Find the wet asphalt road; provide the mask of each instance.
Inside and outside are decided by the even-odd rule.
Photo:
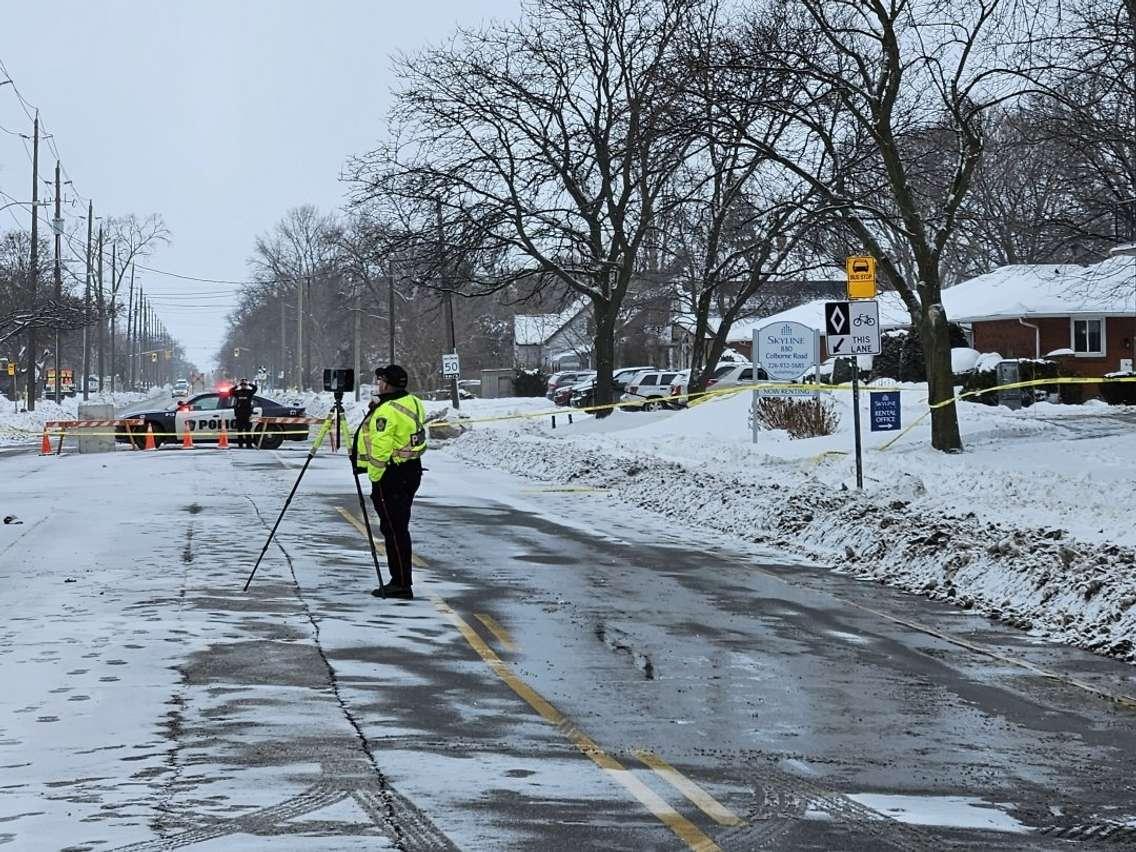
[[[418,600],[376,600],[369,553],[351,517],[359,510],[341,459],[321,456],[310,472],[248,594],[239,589],[298,469],[303,454],[165,450],[123,459],[165,478],[151,554],[71,586],[62,631],[75,632],[90,611],[113,615],[112,632],[61,647],[116,666],[99,702],[145,721],[89,733],[68,725],[70,757],[112,750],[80,769],[42,770],[43,785],[66,804],[66,848],[14,822],[0,837],[27,849],[491,849],[677,849],[872,850],[1136,848],[1136,712],[1079,687],[1136,696],[1132,667],[1031,638],[959,610],[674,529],[647,514],[626,512],[598,493],[557,493],[499,474],[469,470],[435,452],[415,512]],[[9,661],[48,653],[13,631]]]
[[[327,584],[299,580],[307,606],[320,614],[329,664],[352,680],[342,694],[393,790],[433,827],[464,848],[628,849],[688,848],[706,837],[726,849],[1051,849],[1100,834],[1108,848],[1136,844],[1133,780],[1136,712],[1014,663],[1033,665],[1113,693],[1136,694],[1131,668],[1078,651],[1041,644],[983,618],[819,570],[762,561],[718,544],[685,540],[649,517],[618,520],[596,494],[554,494],[483,472],[470,472],[436,455],[416,509],[420,599],[410,604],[328,596]],[[357,509],[355,502],[333,489],[299,511],[331,530],[323,545],[343,554],[336,575],[350,588],[368,565],[360,534],[330,514]],[[456,633],[436,611],[441,598],[517,677],[561,714],[550,724],[465,641],[437,642]],[[397,637],[388,648],[338,644],[332,622],[337,607],[348,622],[369,608]],[[616,782],[574,737],[578,733],[662,799],[698,834],[683,836],[683,827]],[[291,542],[295,565],[314,559],[309,542]],[[651,766],[659,760],[678,771],[678,787]],[[541,516],[513,505],[526,500],[544,504]],[[988,652],[960,646],[935,634],[958,638]],[[408,620],[429,639],[402,633]],[[692,795],[678,788],[686,780],[698,786]]]

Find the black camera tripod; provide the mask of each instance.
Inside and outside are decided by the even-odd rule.
[[[337,390],[334,394],[334,402],[311,447],[297,478],[246,582],[243,591],[247,591],[258,568],[292,500],[309,465],[329,433],[334,429],[333,447],[338,448],[341,444],[343,428],[346,424],[346,415],[342,403],[343,391]],[[386,592],[379,563],[364,496],[353,462],[348,455],[348,460],[352,465],[352,475],[355,483],[368,541],[379,585],[371,594],[386,598]]]

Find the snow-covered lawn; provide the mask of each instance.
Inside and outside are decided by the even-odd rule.
[[[583,416],[552,431],[548,418],[478,424],[450,446],[465,460],[548,481],[605,488],[610,497],[655,511],[679,524],[792,549],[835,569],[976,609],[1042,635],[1136,662],[1136,527],[1131,523],[1136,465],[1136,410],[1095,404],[1064,406],[1041,403],[1020,411],[963,403],[959,414],[967,451],[952,455],[931,450],[929,418],[888,447],[894,433],[869,433],[867,393],[862,396],[864,491],[856,492],[850,393],[835,396],[842,423],[833,436],[791,441],[784,432],[763,431],[755,447],[748,422],[749,393],[740,393],[680,412],[618,412],[602,420]],[[926,411],[926,389],[916,385],[902,388],[902,414],[905,427]]]

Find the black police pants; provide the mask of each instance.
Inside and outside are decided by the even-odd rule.
[[[251,448],[255,446],[251,432],[251,418],[237,415],[234,424],[236,432],[236,438],[238,443],[238,447],[243,448],[247,447]]]
[[[380,530],[384,538],[386,554],[392,583],[409,588],[412,584],[412,542],[409,530],[413,500],[421,482],[422,469],[420,460],[410,460],[402,463],[388,465],[381,479],[372,485],[372,499],[380,520]]]

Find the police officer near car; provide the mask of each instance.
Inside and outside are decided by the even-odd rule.
[[[412,542],[409,529],[413,500],[421,482],[422,470],[421,458],[427,447],[424,407],[422,401],[407,391],[408,374],[401,366],[392,364],[375,370],[376,385],[372,395],[372,407],[361,425],[356,437],[358,467],[366,470],[372,486],[372,500],[379,517],[391,578],[387,591],[387,597],[412,599]]]
[[[246,378],[241,378],[237,386],[232,389],[233,407],[238,448],[250,448],[254,446],[251,430],[251,419],[253,408],[253,398],[258,388]]]

